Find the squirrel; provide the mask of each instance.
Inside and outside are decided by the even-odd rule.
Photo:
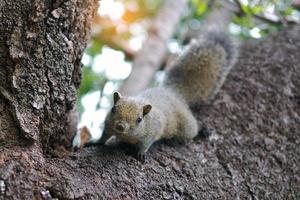
[[[225,80],[230,70],[236,61],[237,55],[237,47],[235,43],[229,36],[222,32],[217,32],[209,32],[192,41],[185,52],[180,56],[176,62],[166,70],[165,78],[160,87],[147,89],[135,96],[123,96],[118,92],[113,93],[113,106],[111,110],[107,115],[104,124],[104,129],[102,137],[95,143],[100,144],[105,144],[107,140],[114,136],[124,142],[136,145],[138,149],[137,158],[144,161],[146,153],[152,144],[161,139],[179,138],[180,139],[191,139],[198,135],[199,129],[197,121],[189,107],[196,103],[207,103],[211,101],[219,91]]]

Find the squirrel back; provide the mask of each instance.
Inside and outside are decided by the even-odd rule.
[[[179,57],[179,59],[167,70],[165,79],[163,83],[162,87],[169,87],[181,94],[189,105],[200,102],[204,103],[208,103],[213,99],[220,89],[224,82],[230,70],[236,61],[238,53],[236,44],[229,36],[222,32],[211,31],[202,35],[197,39],[192,41],[185,53]]]

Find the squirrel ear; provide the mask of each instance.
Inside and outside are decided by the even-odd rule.
[[[147,114],[151,111],[152,107],[149,103],[148,105],[143,106],[143,116],[145,116]]]
[[[114,102],[114,104],[116,104],[118,100],[122,97],[120,93],[118,92],[114,92],[113,96]]]

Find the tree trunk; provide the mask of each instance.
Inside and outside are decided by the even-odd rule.
[[[167,42],[173,35],[175,31],[177,25],[180,20],[184,10],[188,1],[186,0],[165,0],[158,14],[154,20],[149,32],[149,36],[143,45],[142,49],[139,52],[134,60],[133,65],[132,71],[128,78],[124,81],[120,89],[121,94],[128,95],[134,95],[148,87],[155,73],[161,65],[164,59],[167,48]]]
[[[76,121],[73,117],[75,112],[74,108],[77,90],[81,79],[81,65],[80,61],[90,35],[90,29],[93,17],[98,5],[98,0],[71,0],[67,1],[57,0],[48,1],[44,0],[0,0],[0,7],[0,200],[5,192],[7,199],[32,199],[40,197],[39,189],[44,186],[38,177],[42,174],[45,155],[49,153],[58,155],[63,153],[63,146],[70,142],[70,138],[76,128]]]
[[[42,147],[46,151],[50,151],[54,148],[53,144],[61,145],[70,135],[70,130],[67,130],[68,124],[68,113],[73,109],[76,97],[76,90],[79,85],[81,77],[81,66],[80,62],[84,48],[89,37],[90,28],[93,16],[97,7],[97,0],[89,1],[75,0],[67,1],[19,0],[17,1],[0,1],[0,8],[0,106],[1,110],[0,117],[0,143],[2,147],[11,147],[17,145],[35,144]]]

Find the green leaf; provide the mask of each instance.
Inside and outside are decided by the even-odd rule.
[[[252,14],[251,9],[249,6],[242,4],[241,3],[241,7],[243,11],[244,12],[249,15],[251,15]]]
[[[78,97],[81,98],[81,97],[89,92],[93,91],[98,90],[100,89],[101,85],[106,79],[103,74],[96,73],[89,67],[84,67],[83,70],[83,78],[79,88]]]
[[[197,15],[201,15],[205,13],[207,9],[207,3],[203,1],[200,1],[197,8]]]
[[[91,42],[90,46],[86,49],[86,53],[92,56],[93,57],[100,53],[101,53],[103,45],[103,43],[98,39],[93,38],[91,41]]]
[[[260,6],[253,6],[255,7],[251,7],[251,13],[254,14],[258,14],[262,12],[263,10],[264,9]]]

